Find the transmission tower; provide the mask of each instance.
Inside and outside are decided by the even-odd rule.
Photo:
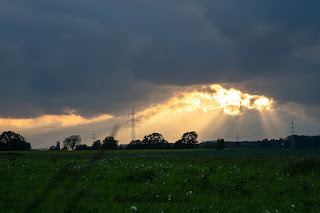
[[[239,142],[240,137],[239,136],[239,132],[237,132],[236,135],[236,141]]]
[[[297,124],[293,122],[293,119],[292,122],[290,124],[291,130],[290,135],[291,133],[291,148],[293,148],[294,150],[295,146],[294,135],[295,134],[294,129],[294,125]]]
[[[136,135],[135,130],[136,128],[140,128],[141,130],[141,127],[140,126],[136,126],[136,122],[139,122],[139,120],[135,119],[135,114],[136,114],[134,110],[134,106],[132,112],[133,113],[131,113],[128,115],[130,119],[130,120],[127,121],[127,124],[131,123],[130,124],[130,125],[126,127],[126,128],[130,127],[131,129],[131,139],[132,141],[136,139]]]

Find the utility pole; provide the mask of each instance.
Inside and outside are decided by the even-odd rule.
[[[140,126],[136,126],[136,122],[139,122],[139,120],[135,119],[135,114],[136,114],[134,110],[134,106],[133,109],[132,113],[131,113],[128,115],[130,119],[130,120],[127,121],[127,123],[128,125],[130,121],[130,125],[128,127],[127,125],[127,129],[129,127],[131,127],[131,139],[132,141],[136,139],[136,135],[135,131],[136,127],[139,127],[141,130],[141,127]]]
[[[295,148],[294,136],[295,132],[294,131],[294,126],[295,124],[292,119],[292,122],[290,123],[291,129],[291,133],[290,131],[291,135],[291,148],[295,149],[293,148]]]

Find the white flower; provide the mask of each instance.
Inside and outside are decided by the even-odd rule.
[[[295,208],[295,205],[293,204],[290,206],[293,208]]]
[[[190,189],[189,194],[192,194],[192,191]]]
[[[278,212],[280,211],[276,209],[275,212],[279,213]]]
[[[135,210],[136,212],[137,208],[136,206],[135,206],[131,206],[131,210]]]

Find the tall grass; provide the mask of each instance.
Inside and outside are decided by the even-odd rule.
[[[87,151],[71,152],[6,152],[0,154],[0,212],[18,212],[25,211],[28,206],[37,199],[54,178],[63,171],[67,178],[57,178],[58,182],[48,193],[36,208],[29,210],[39,212],[168,212],[296,212],[320,212],[320,173],[319,169],[320,161],[318,157],[320,150],[266,150],[230,149],[228,150],[182,150],[116,151],[106,152],[89,167],[88,166],[96,152]]]

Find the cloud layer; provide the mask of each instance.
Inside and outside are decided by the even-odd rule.
[[[307,2],[287,0],[279,2],[274,0],[263,2],[250,0],[238,1],[194,1],[190,0],[178,1],[165,0],[161,1],[152,1],[140,0],[132,2],[90,0],[22,1],[5,1],[0,2],[0,76],[1,82],[0,103],[0,117],[31,118],[47,114],[64,115],[65,111],[71,109],[83,116],[96,116],[100,114],[122,114],[134,105],[143,108],[171,97],[173,85],[187,86],[197,84],[224,83],[244,88],[250,93],[266,95],[282,102],[297,102],[315,108],[320,105],[320,96],[317,91],[320,63],[320,1],[312,0]]]

